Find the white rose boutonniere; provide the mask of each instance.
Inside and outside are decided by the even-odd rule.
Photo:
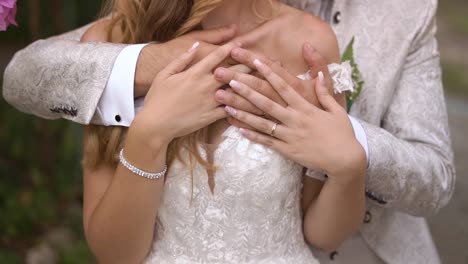
[[[328,70],[332,79],[334,87],[334,92],[340,94],[344,92],[348,92],[353,93],[355,89],[353,88],[355,87],[352,78],[352,67],[350,61],[345,61],[340,64],[335,63],[328,65]]]

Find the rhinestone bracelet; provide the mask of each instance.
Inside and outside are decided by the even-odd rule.
[[[152,173],[146,172],[142,170],[138,169],[138,168],[131,164],[124,158],[123,149],[120,152],[119,159],[120,157],[120,163],[126,168],[133,173],[142,177],[153,180],[154,179],[159,179],[165,175],[167,171],[167,165],[165,165],[163,171],[156,173]]]

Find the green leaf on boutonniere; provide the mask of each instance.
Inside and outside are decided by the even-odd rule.
[[[360,94],[362,90],[363,84],[364,86],[364,81],[362,80],[362,76],[356,63],[354,57],[354,37],[353,37],[348,45],[345,50],[345,51],[342,56],[342,60],[343,62],[348,61],[350,62],[352,69],[352,76],[353,84],[355,88],[353,92],[348,92],[346,93],[348,112],[349,112],[354,102]]]

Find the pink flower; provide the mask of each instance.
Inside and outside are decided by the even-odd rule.
[[[0,31],[5,31],[10,24],[16,25],[17,26],[15,19],[17,9],[16,6],[16,0],[0,0]]]

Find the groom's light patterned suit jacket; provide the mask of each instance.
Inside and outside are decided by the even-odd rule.
[[[366,220],[361,229],[362,236],[379,257],[387,263],[440,263],[424,218],[435,213],[449,201],[454,188],[455,174],[439,62],[439,56],[435,34],[436,30],[435,17],[437,0],[395,0],[391,1],[359,0],[320,1],[316,0],[287,0],[290,4],[319,15],[330,23],[336,32],[342,51],[355,36],[355,57],[365,81],[362,93],[351,109],[351,114],[360,120],[368,137],[370,156],[367,185],[368,209]],[[6,100],[21,110],[46,118],[66,118],[80,123],[99,122],[100,116],[95,111],[116,57],[124,46],[111,44],[76,43],[86,28],[83,28],[60,36],[35,42],[25,49],[17,53],[5,72],[3,93]]]

